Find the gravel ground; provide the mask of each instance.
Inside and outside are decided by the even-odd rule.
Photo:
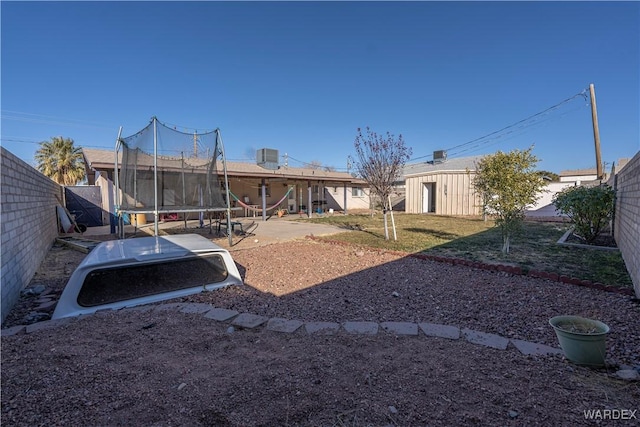
[[[606,409],[632,411],[640,409],[640,384],[616,379],[614,372],[622,366],[640,366],[640,306],[635,298],[562,283],[423,260],[387,252],[306,240],[239,249],[232,251],[246,284],[182,299],[266,316],[312,321],[403,321],[447,324],[557,347],[557,339],[547,319],[560,314],[573,314],[602,320],[612,328],[607,338],[607,367],[596,370],[575,366],[559,356],[525,357],[512,347],[502,351],[465,342],[426,337],[358,336],[341,333],[330,336],[289,335],[266,331],[237,330],[230,334],[226,325],[205,320],[199,315],[136,311],[103,313],[53,329],[2,338],[2,423],[6,425],[214,425],[247,426],[299,425],[357,426],[374,425],[599,425],[585,417],[584,411]],[[47,285],[55,296],[81,256],[65,256],[75,252],[55,247],[32,283]],[[18,325],[33,308],[34,298],[23,298],[2,326]]]

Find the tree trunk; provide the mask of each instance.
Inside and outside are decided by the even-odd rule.
[[[510,235],[511,234],[507,233],[503,235],[503,243],[502,252],[506,254],[508,254],[510,249]]]
[[[383,210],[384,226],[384,230],[385,240],[389,240],[388,226],[387,221],[387,211],[384,207]]]

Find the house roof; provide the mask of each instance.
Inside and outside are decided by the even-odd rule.
[[[457,158],[450,158],[440,162],[435,162],[431,161],[411,164],[406,164],[401,175],[407,177],[422,175],[438,172],[447,172],[474,171],[476,168],[476,163],[485,156],[481,155],[476,156]]]
[[[271,170],[263,168],[255,163],[235,162],[226,162],[228,175],[236,176],[260,178],[275,178],[296,179],[341,182],[345,182],[357,184],[364,184],[364,181],[345,172],[338,172],[307,168],[280,167],[276,170]],[[95,170],[114,170],[115,166],[114,152],[110,150],[102,150],[98,149],[82,148],[83,155],[88,168]],[[188,159],[190,164],[196,166],[197,162],[204,164],[208,161],[204,159]],[[219,161],[217,168],[219,173],[223,173],[223,166]],[[120,162],[122,158],[122,153],[118,152],[118,161]],[[168,159],[167,157],[159,158],[158,162],[161,166],[163,158]],[[173,158],[173,162],[181,158]]]
[[[631,159],[629,158],[620,158],[615,166],[616,173],[617,172],[618,172],[629,163]]]
[[[584,176],[597,175],[597,169],[595,168],[591,168],[587,169],[566,170],[559,172],[559,176],[563,177],[570,176]]]

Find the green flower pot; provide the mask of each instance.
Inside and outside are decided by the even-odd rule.
[[[606,335],[609,331],[609,327],[602,322],[577,316],[566,315],[550,318],[549,323],[554,329],[566,358],[577,364],[598,367],[605,366],[606,344]]]

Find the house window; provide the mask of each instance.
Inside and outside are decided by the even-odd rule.
[[[353,187],[352,189],[352,193],[353,197],[364,197],[364,192],[362,188],[358,187]]]
[[[265,193],[266,197],[270,197],[271,196],[270,191],[270,187],[269,185],[265,185]],[[258,190],[257,192],[258,197],[262,197],[262,185],[258,186]]]

